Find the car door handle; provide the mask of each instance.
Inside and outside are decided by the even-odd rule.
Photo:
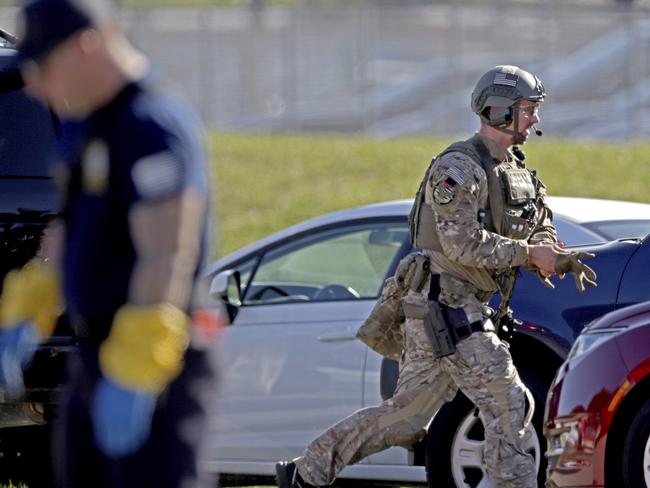
[[[321,335],[317,337],[317,340],[321,342],[331,343],[351,341],[356,339],[356,330],[348,329],[343,331],[326,334]]]

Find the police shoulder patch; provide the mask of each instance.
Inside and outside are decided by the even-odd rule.
[[[109,149],[106,143],[100,139],[92,139],[83,152],[81,163],[82,167],[82,179],[83,189],[87,194],[98,195],[104,194],[108,186],[109,181],[110,163],[110,159]]]
[[[167,195],[176,190],[182,185],[183,172],[181,163],[175,155],[169,150],[166,150],[141,158],[134,163],[131,173],[135,187],[140,196],[146,198],[154,198]]]

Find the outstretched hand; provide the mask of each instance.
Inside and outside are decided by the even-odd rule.
[[[556,263],[560,256],[568,255],[569,251],[564,250],[561,244],[557,243],[541,243],[528,246],[529,260],[529,264],[538,271],[541,276],[540,279],[550,276],[556,273]]]
[[[561,276],[567,273],[573,273],[576,287],[581,294],[585,291],[585,284],[591,287],[597,287],[596,280],[597,276],[594,270],[582,262],[582,260],[595,257],[593,253],[579,252],[575,252],[559,256],[555,265],[555,272]]]

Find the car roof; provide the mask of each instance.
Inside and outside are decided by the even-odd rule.
[[[279,231],[252,243],[218,260],[206,269],[207,274],[234,263],[248,254],[263,248],[273,243],[308,231],[314,228],[332,225],[342,222],[346,222],[384,217],[406,218],[412,205],[412,200],[397,200],[352,208],[330,213],[310,219],[304,221]]]
[[[286,239],[314,228],[331,225],[341,222],[345,222],[383,217],[397,217],[406,218],[411,210],[413,199],[405,199],[378,203],[337,211],[310,219],[284,229],[250,244],[220,259],[205,270],[209,274],[238,260],[277,241]],[[616,220],[625,215],[626,219],[650,219],[650,204],[616,201],[577,197],[548,197],[550,206],[555,215],[580,224],[593,221]]]
[[[548,197],[549,205],[555,214],[560,215],[577,223],[596,222],[614,220],[621,220],[622,216],[625,220],[650,220],[650,204],[600,199],[572,197]]]

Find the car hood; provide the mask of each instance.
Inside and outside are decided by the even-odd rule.
[[[592,331],[605,329],[613,327],[629,327],[643,323],[647,323],[650,319],[650,301],[644,302],[622,308],[609,313],[594,321],[585,328],[585,331]]]
[[[572,248],[573,251],[585,251],[594,253],[595,257],[585,262],[596,271],[598,278],[598,287],[589,289],[582,294],[577,291],[572,275],[561,280],[557,277],[552,278],[555,289],[546,288],[533,273],[525,272],[518,278],[510,305],[516,318],[525,323],[520,332],[536,336],[562,357],[566,356],[571,346],[584,327],[606,314],[615,310],[619,293],[622,276],[630,258],[642,245],[637,239],[632,241],[615,241],[603,244]]]

